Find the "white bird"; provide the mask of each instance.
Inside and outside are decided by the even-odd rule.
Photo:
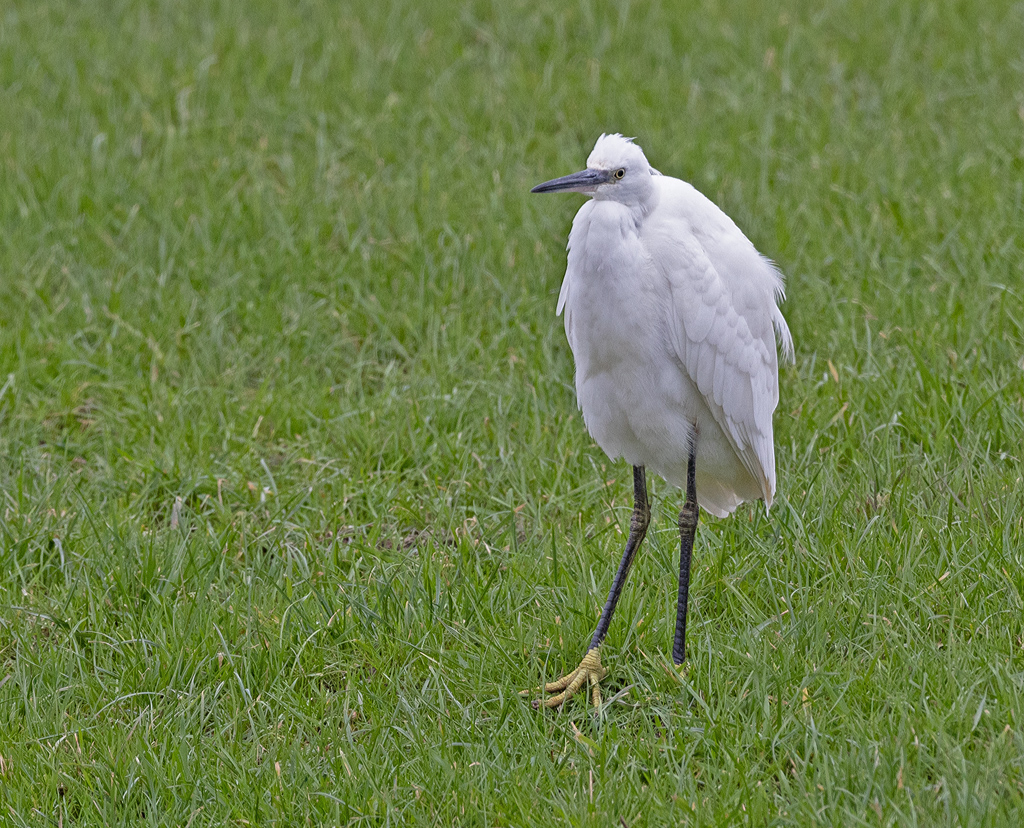
[[[547,707],[556,707],[589,682],[595,706],[600,704],[599,681],[605,676],[599,650],[636,552],[645,536],[650,519],[645,468],[687,492],[679,520],[681,543],[680,573],[673,661],[680,666],[685,660],[685,631],[692,546],[701,507],[717,517],[729,516],[743,501],[762,499],[769,508],[776,490],[772,416],[779,400],[777,339],[785,356],[792,357],[792,338],[778,304],[784,297],[782,276],[723,211],[691,185],[653,169],[639,146],[618,134],[602,134],[587,160],[587,170],[539,184],[531,192],[581,192],[592,197],[576,214],[569,237],[567,266],[557,305],[575,361],[577,400],[590,434],[611,459],[623,458],[634,467],[634,508],[626,548],[588,651],[577,669],[545,687]]]

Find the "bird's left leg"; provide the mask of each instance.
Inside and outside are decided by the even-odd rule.
[[[575,670],[558,680],[547,684],[543,688],[546,693],[557,693],[542,703],[549,708],[557,707],[573,695],[585,684],[589,684],[594,706],[599,706],[601,701],[599,682],[607,673],[600,660],[600,647],[607,633],[615,609],[636,553],[645,537],[650,520],[650,506],[647,495],[645,470],[643,466],[634,466],[634,508],[630,523],[630,530],[625,549],[606,602],[586,655]],[[534,702],[535,708],[541,704],[539,700]],[[523,691],[524,695],[534,691]]]
[[[679,518],[679,523],[681,543],[680,548],[680,568],[677,609],[677,617],[673,650],[673,663],[678,666],[682,665],[686,659],[685,639],[692,550],[699,517],[699,509],[696,497],[695,470],[696,460],[696,433],[691,443],[687,471],[686,497]]]

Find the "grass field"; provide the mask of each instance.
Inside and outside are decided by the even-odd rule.
[[[1001,2],[524,2],[16,2],[0,9],[0,823],[22,825],[484,825],[1019,826],[1024,803],[1024,5]],[[776,432],[781,494],[767,519],[756,503],[700,526],[694,558],[688,672],[671,668],[680,493],[654,480],[655,528],[638,560],[604,649],[607,707],[595,717],[582,697],[558,713],[535,712],[518,692],[579,663],[620,555],[632,499],[628,466],[610,463],[588,437],[574,402],[571,356],[554,309],[575,197],[530,197],[530,185],[580,168],[600,131],[635,134],[656,168],[689,180],[715,200],[786,273],[797,363],[783,370]]]

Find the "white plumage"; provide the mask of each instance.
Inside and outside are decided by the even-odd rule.
[[[652,470],[687,493],[680,515],[680,574],[672,661],[679,666],[686,660],[686,626],[692,550],[699,517],[699,507],[723,518],[743,502],[760,498],[770,507],[776,488],[772,417],[779,400],[777,337],[785,354],[792,355],[792,338],[778,306],[784,291],[780,272],[759,253],[728,216],[690,185],[652,170],[640,147],[617,134],[600,136],[589,158],[587,170],[537,185],[532,192],[583,192],[593,197],[575,216],[569,238],[567,268],[557,304],[576,363],[576,394],[589,432],[611,459],[622,457],[633,466],[634,506],[625,550],[586,655],[575,670],[544,686],[547,707],[557,707],[587,684],[595,706],[600,705],[599,683],[607,672],[601,663],[600,650],[637,550],[646,536],[651,516],[645,469]]]
[[[649,468],[674,485],[685,488],[688,458],[694,427],[697,432],[696,488],[699,506],[719,517],[729,515],[741,502],[762,498],[769,507],[776,490],[772,419],[778,400],[776,336],[787,356],[792,354],[792,338],[778,305],[783,295],[782,276],[723,211],[689,184],[653,170],[639,146],[619,134],[600,136],[586,164],[593,181],[560,187],[593,195],[576,215],[568,241],[568,263],[557,306],[576,362],[576,393],[588,430],[609,457]]]

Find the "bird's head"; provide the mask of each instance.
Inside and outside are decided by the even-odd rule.
[[[641,148],[630,139],[618,134],[601,134],[588,158],[586,170],[542,183],[530,191],[534,193],[563,192],[580,192],[598,199],[607,199],[629,204],[640,203],[646,199],[652,188],[651,176],[660,174],[651,167]]]

